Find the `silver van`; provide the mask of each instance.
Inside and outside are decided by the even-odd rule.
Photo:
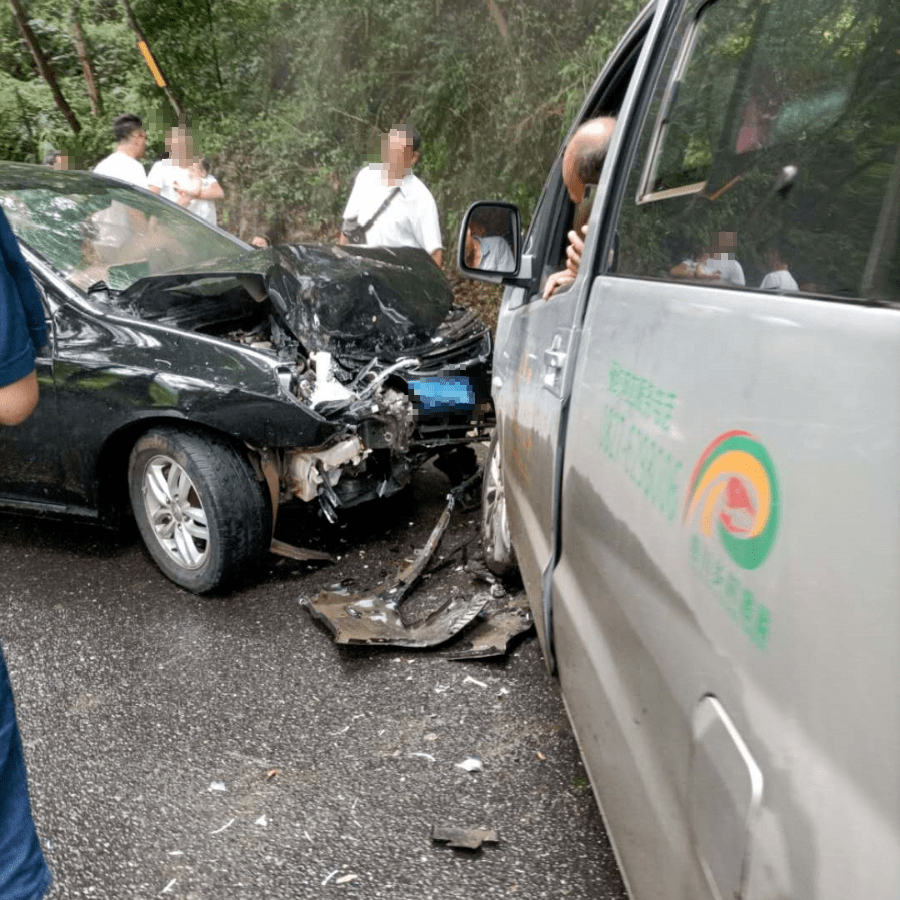
[[[459,266],[467,275],[506,284],[498,322],[492,388],[498,419],[484,484],[483,534],[490,566],[502,574],[517,563],[534,611],[545,656],[556,673],[630,892],[635,899],[876,900],[900,899],[900,124],[900,4],[895,0],[661,0],[646,7],[606,64],[571,131],[593,116],[616,116],[615,129],[599,174],[577,277],[543,300],[546,276],[564,267],[568,233],[577,212],[562,181],[562,149],[523,240],[519,239],[519,213],[512,204],[478,203],[468,211],[460,233]],[[494,252],[467,253],[473,233],[494,240]]]

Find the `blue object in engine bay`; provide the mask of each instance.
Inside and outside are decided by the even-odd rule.
[[[476,401],[475,392],[467,376],[433,376],[409,381],[408,385],[416,400],[421,404],[424,411],[432,413],[446,413],[467,411],[474,408]]]

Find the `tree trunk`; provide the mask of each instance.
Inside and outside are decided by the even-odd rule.
[[[163,90],[180,122],[184,121],[184,113],[179,102],[172,92],[157,60],[153,57],[146,40],[132,11],[129,0],[123,0],[128,21],[136,35],[139,49],[152,72],[154,66],[159,76],[158,81],[155,73],[154,78]]]
[[[509,37],[508,25],[505,18],[503,12],[495,0],[486,0],[487,6],[490,14],[503,40],[508,43]]]
[[[10,0],[14,16],[21,30],[26,43],[34,59],[38,69],[50,89],[57,106],[72,130],[76,135],[80,132],[81,126],[73,111],[63,96],[53,72],[47,60],[37,42],[36,37],[28,24],[27,16],[20,0]]]
[[[217,48],[216,36],[211,4],[211,0],[205,0],[205,4],[210,34],[210,41],[214,65],[218,83],[219,89],[223,90],[224,88]]]
[[[102,104],[95,74],[80,21],[80,2],[73,2],[71,24],[73,37],[83,74],[92,109],[93,116],[98,117],[102,115]]]

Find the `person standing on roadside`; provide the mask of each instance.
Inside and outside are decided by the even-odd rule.
[[[147,176],[143,166],[139,160],[143,157],[146,148],[147,138],[141,120],[137,115],[126,113],[118,116],[114,119],[113,128],[117,143],[115,151],[103,159],[94,167],[93,172],[144,188],[148,186]]]
[[[347,234],[349,221],[365,231],[364,239],[358,242],[368,246],[395,247],[417,247],[425,250],[440,268],[443,261],[443,249],[436,203],[430,191],[411,170],[419,158],[420,136],[411,126],[400,124],[392,127],[388,133],[382,136],[381,163],[364,167],[357,175],[343,214],[345,224],[338,241],[343,245],[350,243]]]
[[[765,250],[764,259],[769,270],[760,284],[760,290],[787,291],[795,292],[799,290],[798,283],[789,271],[789,267],[783,256],[781,247],[777,243],[773,243]]]
[[[215,200],[224,198],[224,192],[215,176],[211,174],[211,166],[209,160],[204,157],[195,159],[189,170],[195,178],[197,183],[192,184],[197,193],[190,197],[186,208],[213,225],[217,225],[217,212]]]
[[[17,426],[31,414],[38,402],[38,384],[34,368],[35,355],[47,342],[47,333],[40,296],[5,215],[0,209],[0,357],[0,426]],[[44,860],[34,825],[29,801],[25,768],[12,691],[4,658],[0,649],[0,899],[5,900],[37,900],[45,894],[51,883],[51,874]]]
[[[193,137],[189,129],[183,126],[176,126],[168,131],[166,142],[169,158],[160,160],[153,165],[148,176],[148,186],[150,191],[189,209],[193,201],[213,201],[224,198],[223,191],[217,180],[211,176],[206,180],[193,165],[200,160],[194,154]]]

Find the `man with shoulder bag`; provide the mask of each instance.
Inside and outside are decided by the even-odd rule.
[[[419,157],[420,136],[408,125],[396,125],[382,139],[382,162],[364,167],[357,175],[345,209],[339,243],[387,247],[417,247],[426,251],[438,266],[442,265],[443,253],[437,207],[432,194],[412,170]]]

